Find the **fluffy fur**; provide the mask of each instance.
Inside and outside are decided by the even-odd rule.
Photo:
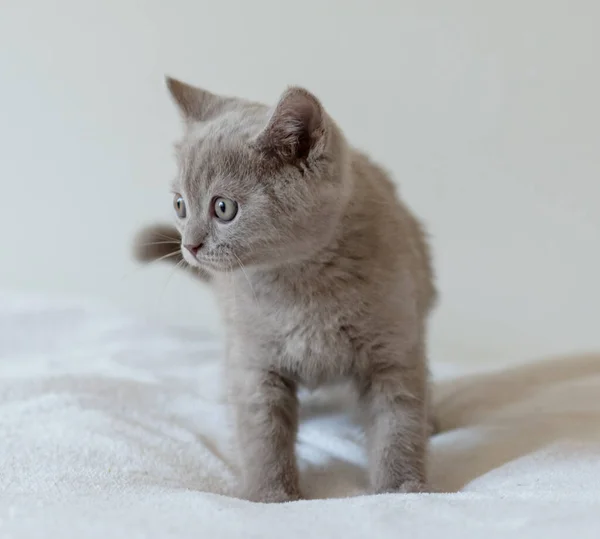
[[[385,171],[348,144],[342,132],[315,96],[300,87],[286,90],[274,108],[237,98],[219,96],[169,78],[167,84],[184,120],[184,135],[177,145],[178,173],[171,190],[185,201],[188,215],[175,221],[176,230],[151,226],[138,237],[138,259],[148,260],[173,253],[172,244],[157,244],[161,237],[181,238],[181,245],[201,245],[196,255],[184,248],[178,254],[212,286],[221,306],[227,334],[226,377],[235,423],[245,498],[264,502],[280,502],[301,498],[294,450],[298,419],[297,386],[314,387],[342,380],[352,381],[368,416],[370,479],[373,492],[409,492],[427,490],[428,403],[427,324],[436,296],[429,248],[420,222],[403,202]],[[216,196],[235,200],[240,208],[231,223],[218,221],[212,208]],[[156,243],[141,251],[142,243]]]

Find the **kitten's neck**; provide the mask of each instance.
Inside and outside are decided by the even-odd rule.
[[[296,287],[302,283],[313,283],[316,278],[327,280],[327,277],[338,278],[346,271],[354,271],[372,255],[374,249],[378,249],[378,237],[373,216],[373,210],[386,201],[380,200],[380,194],[371,182],[372,178],[363,168],[371,163],[364,163],[362,154],[357,154],[354,161],[350,162],[348,173],[352,175],[350,194],[335,228],[328,240],[308,256],[269,267],[254,267],[251,272],[255,279],[275,279],[292,282]]]

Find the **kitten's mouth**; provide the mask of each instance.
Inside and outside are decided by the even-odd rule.
[[[230,270],[233,266],[225,260],[214,260],[216,259],[201,256],[193,257],[190,255],[183,255],[189,265],[213,272],[224,272]]]
[[[223,264],[219,264],[214,261],[210,261],[205,259],[197,259],[197,264],[199,267],[214,271],[221,271],[224,269],[222,265]]]

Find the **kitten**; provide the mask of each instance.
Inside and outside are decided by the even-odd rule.
[[[176,147],[179,172],[172,186],[177,229],[148,227],[137,240],[138,248],[148,239],[181,238],[181,251],[160,243],[137,251],[137,258],[147,260],[170,254],[181,257],[213,287],[222,310],[226,331],[226,379],[233,408],[243,483],[243,496],[253,501],[280,502],[301,498],[294,450],[298,420],[297,386],[312,388],[345,379],[352,381],[368,416],[369,477],[373,493],[426,491],[427,487],[426,461],[429,433],[426,341],[428,318],[436,299],[431,258],[422,225],[402,201],[385,171],[349,145],[340,129],[315,96],[298,86],[287,89],[273,108],[239,98],[219,96],[170,78],[167,86],[184,119],[184,135]]]

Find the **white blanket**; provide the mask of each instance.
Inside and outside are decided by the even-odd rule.
[[[556,359],[496,372],[456,375],[435,385],[437,412],[446,431],[432,438],[430,479],[439,494],[367,496],[365,492],[364,453],[360,428],[353,421],[352,405],[343,389],[304,396],[303,423],[297,444],[306,501],[279,505],[254,504],[234,498],[235,472],[227,439],[229,430],[219,389],[220,342],[200,332],[163,327],[94,308],[0,294],[0,538],[48,537],[67,538],[144,537],[225,538],[229,537],[288,538],[486,537],[545,537],[599,537],[600,528],[600,358],[591,356]]]

